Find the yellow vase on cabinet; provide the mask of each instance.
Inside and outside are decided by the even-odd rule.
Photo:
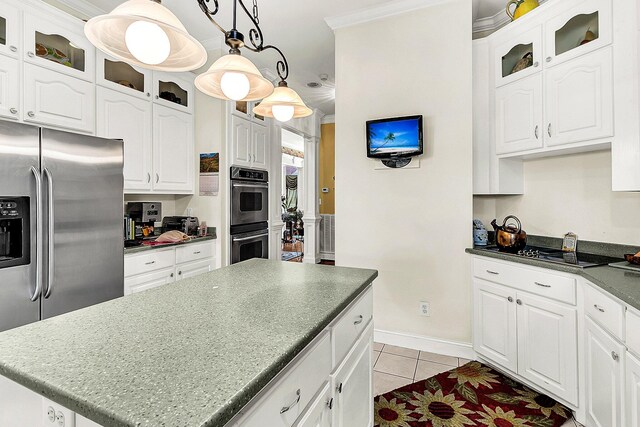
[[[513,21],[528,13],[539,6],[538,0],[510,0],[506,6],[506,13],[511,19]],[[515,5],[514,12],[511,12],[511,5]]]

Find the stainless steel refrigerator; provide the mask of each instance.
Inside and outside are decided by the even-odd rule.
[[[97,138],[4,121],[0,121],[0,331],[9,329],[123,296],[123,141]]]

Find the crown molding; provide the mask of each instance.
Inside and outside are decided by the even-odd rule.
[[[450,0],[396,0],[398,1],[388,2],[379,6],[360,10],[346,14],[325,18],[325,22],[333,31],[343,28],[374,21],[435,5],[448,2]]]
[[[55,0],[59,3],[73,10],[74,10],[88,19],[92,18],[109,12],[93,4],[86,0]]]
[[[322,119],[321,123],[324,124],[335,124],[335,114],[331,114],[333,115],[325,115]]]

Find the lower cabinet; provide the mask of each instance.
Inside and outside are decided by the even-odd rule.
[[[175,273],[173,268],[156,271],[131,277],[125,278],[125,295],[129,295],[135,293],[144,291],[174,282]]]
[[[586,414],[588,427],[627,427],[631,424],[623,424],[623,414],[624,378],[625,371],[624,366],[625,347],[587,316],[586,323],[586,339],[585,350],[586,372]]]
[[[212,263],[212,259],[206,259],[199,261],[178,265],[176,268],[176,274],[175,276],[177,281],[193,277],[212,271],[216,267]]]
[[[43,412],[33,408],[42,408],[43,404],[43,397],[16,383],[0,375],[0,402],[2,402],[0,410],[0,426],[43,426]]]
[[[626,357],[626,373],[625,378],[627,383],[626,386],[626,425],[630,427],[640,427],[640,360],[632,355],[631,353],[627,352]]]
[[[307,410],[294,425],[294,427],[329,427],[332,425],[331,420],[331,412],[334,403],[331,392],[331,385],[329,382],[325,382],[325,384],[320,391]]]

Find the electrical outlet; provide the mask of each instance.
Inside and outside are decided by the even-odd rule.
[[[430,304],[427,302],[422,301],[419,305],[419,312],[421,316],[431,317],[430,316]]]
[[[75,414],[71,411],[53,402],[43,398],[44,421],[43,426],[48,427],[75,427]]]

